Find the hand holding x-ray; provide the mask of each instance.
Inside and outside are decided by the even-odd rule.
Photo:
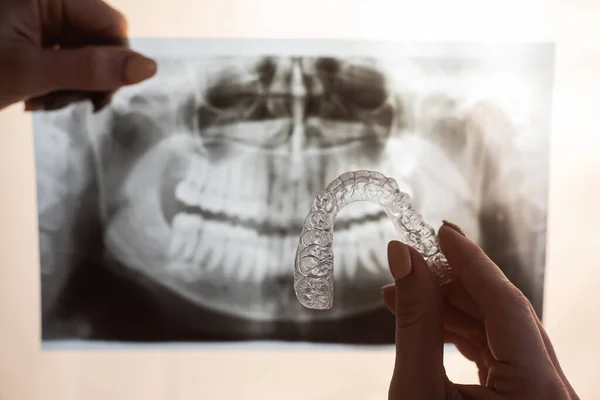
[[[138,83],[153,76],[156,71],[156,62],[128,49],[127,24],[126,18],[102,0],[4,0],[0,5],[0,94],[0,109],[24,100],[26,110],[49,110],[60,109],[76,101],[91,100],[96,110],[100,110],[108,104],[114,91],[124,86]]]

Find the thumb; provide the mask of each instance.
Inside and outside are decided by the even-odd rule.
[[[390,399],[408,398],[433,400],[446,398],[447,380],[443,364],[443,302],[440,288],[422,256],[415,250],[397,241],[391,241],[388,246],[388,261],[391,272],[395,280],[396,350],[395,366],[389,393]]]
[[[39,94],[59,90],[100,91],[114,91],[125,85],[136,84],[151,77],[157,72],[157,66],[154,61],[126,48],[112,46],[108,47],[88,47],[76,49],[46,50],[40,51],[36,76],[31,78],[35,87],[29,88]]]

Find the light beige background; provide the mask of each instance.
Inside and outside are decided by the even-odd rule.
[[[129,17],[131,36],[170,37],[197,36],[214,37],[339,38],[362,39],[501,41],[555,40],[557,45],[556,73],[552,137],[550,205],[545,312],[545,323],[566,373],[583,399],[600,399],[599,376],[600,340],[600,269],[596,228],[600,222],[600,27],[600,2],[592,0],[447,1],[305,0],[123,0],[112,2]],[[393,363],[392,351],[317,352],[297,351],[139,351],[41,352],[40,347],[39,292],[36,213],[31,117],[18,105],[0,113],[0,317],[0,400],[59,400],[250,399],[385,399]],[[446,362],[450,377],[459,382],[475,382],[475,369],[457,354],[447,356]],[[313,366],[324,371],[302,373]]]

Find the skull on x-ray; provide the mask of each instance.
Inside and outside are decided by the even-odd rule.
[[[340,212],[335,224],[336,304],[330,311],[312,313],[297,302],[292,285],[294,256],[302,224],[314,195],[345,170],[374,169],[397,180],[401,190],[413,196],[415,206],[432,226],[439,226],[443,218],[452,220],[477,241],[481,241],[481,219],[487,208],[499,214],[503,195],[498,194],[488,206],[485,201],[493,169],[484,119],[497,112],[491,108],[463,102],[442,91],[419,92],[399,65],[367,58],[282,57],[213,57],[165,67],[153,81],[120,91],[110,108],[87,122],[96,163],[105,254],[112,264],[158,284],[195,306],[242,319],[297,322],[353,316],[382,307],[378,288],[392,279],[387,268],[386,245],[396,232],[383,211],[370,203],[354,203]]]

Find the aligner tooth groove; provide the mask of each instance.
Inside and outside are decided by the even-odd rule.
[[[378,172],[362,170],[346,172],[332,181],[325,190],[315,197],[301,233],[295,259],[294,287],[297,298],[307,308],[322,310],[332,308],[334,291],[333,278],[334,255],[332,250],[334,222],[337,213],[347,204],[358,201],[368,201],[380,205],[391,220],[401,239],[421,253],[442,285],[450,282],[450,270],[446,258],[441,252],[435,230],[425,223],[420,213],[411,206],[412,200],[409,195],[400,191],[396,181]]]

